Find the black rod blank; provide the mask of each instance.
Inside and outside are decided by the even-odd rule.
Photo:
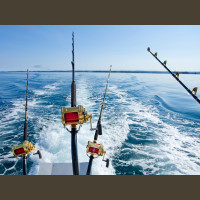
[[[71,92],[71,107],[75,107],[76,105],[76,88],[75,77],[75,73],[74,66],[75,68],[74,53],[74,31],[72,34],[72,63],[71,61],[72,67],[72,77]]]
[[[109,83],[110,75],[112,66],[111,64],[110,69],[108,76],[105,90],[103,99],[101,108],[98,122],[97,123],[96,131],[95,132],[94,140],[95,142],[98,138],[98,135],[102,135],[101,119],[102,115],[103,109],[104,104],[107,90],[108,86],[108,81]]]
[[[76,128],[74,127],[72,128],[71,129],[71,150],[72,160],[73,174],[75,175],[79,175],[79,164],[78,160],[77,143],[77,132],[78,132]],[[71,61],[72,67],[72,76],[71,93],[71,107],[76,107],[76,91],[75,76],[74,67],[75,69],[74,54],[74,31],[72,34],[72,63]]]
[[[24,130],[24,140],[25,142],[28,138],[28,121],[27,117],[28,107],[28,75],[29,71],[27,68],[27,77],[26,81],[27,79],[26,90],[25,94],[26,98],[26,104],[24,105],[25,107],[25,115]],[[23,175],[27,175],[27,155],[23,155]]]
[[[178,76],[176,76],[173,72],[172,74],[171,69],[170,71],[166,65],[166,61],[165,61],[162,63],[157,57],[157,53],[153,54],[150,49],[149,46],[147,49],[159,63],[173,76],[184,88],[200,105],[200,101],[196,95],[195,96],[189,88],[188,90],[188,86],[187,88],[183,82],[179,80]]]

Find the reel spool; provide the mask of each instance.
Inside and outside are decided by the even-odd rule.
[[[104,148],[102,144],[96,144],[98,143],[88,141],[88,144],[86,148],[86,152],[88,157],[93,156],[95,158],[96,158],[100,156],[104,156],[103,157],[102,161],[106,162],[106,166],[108,169],[109,165],[109,159],[104,160],[106,152],[104,149]]]
[[[32,152],[33,150],[33,155],[34,155],[38,154],[40,159],[42,158],[42,156],[39,150],[35,153],[35,144],[34,146],[31,142],[25,141],[24,142],[24,143],[17,145],[13,145],[12,150],[14,156],[16,157],[26,155]]]
[[[64,126],[71,125],[71,126],[85,123],[90,119],[90,123],[91,129],[92,131],[92,123],[91,118],[92,120],[92,115],[87,112],[85,108],[84,109],[82,105],[78,105],[77,107],[71,107],[67,108],[63,107],[61,109],[61,115],[62,123]]]

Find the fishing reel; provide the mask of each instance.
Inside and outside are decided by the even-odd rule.
[[[97,144],[96,142],[92,142],[88,141],[88,144],[86,148],[86,152],[88,157],[93,156],[95,158],[100,157],[98,156],[103,156],[103,157],[102,161],[106,162],[106,166],[108,169],[109,165],[109,159],[104,160],[106,152],[104,149],[103,145],[101,144]]]
[[[33,151],[33,155],[37,155],[38,153],[40,160],[42,157],[41,152],[38,150],[35,154],[35,145],[33,145],[30,141],[29,143],[26,139],[26,141],[24,141],[24,143],[17,145],[13,145],[12,150],[14,156],[16,157],[25,155],[25,156]]]
[[[92,114],[88,114],[88,113],[85,108],[84,109],[82,105],[78,105],[77,107],[71,107],[67,108],[63,107],[61,109],[61,115],[62,123],[64,126],[71,125],[71,127],[74,127],[74,125],[82,124],[87,122],[90,118],[90,123],[91,129],[92,131],[92,123],[91,118],[92,120]]]

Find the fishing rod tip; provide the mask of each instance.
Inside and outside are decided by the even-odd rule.
[[[147,50],[148,51],[150,52],[150,47],[148,47]]]

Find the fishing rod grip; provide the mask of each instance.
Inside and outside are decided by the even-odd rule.
[[[98,135],[102,135],[102,129],[101,120],[98,120],[97,127],[95,133],[94,140],[96,141],[98,139]]]
[[[75,107],[76,105],[76,85],[75,81],[72,81],[71,88],[71,107]]]
[[[101,121],[99,121],[97,125],[97,127],[98,135],[102,135],[102,128]]]
[[[27,156],[25,155],[23,155],[23,175],[27,175]]]
[[[89,162],[87,170],[86,175],[90,175],[91,174],[91,170],[94,157],[92,156],[90,156]]]
[[[79,175],[79,165],[78,158],[77,143],[77,132],[76,128],[72,128],[71,133],[71,148],[72,160],[73,174],[75,175]]]
[[[28,129],[28,122],[26,120],[24,123],[24,141],[28,139],[28,135],[27,131]]]

